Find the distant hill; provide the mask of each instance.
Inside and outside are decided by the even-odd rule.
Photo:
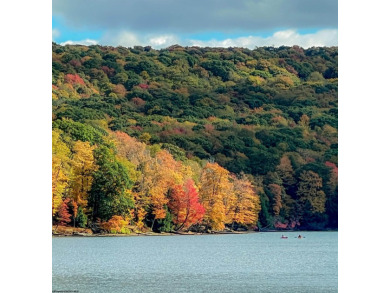
[[[62,46],[52,43],[53,134],[53,218],[55,223],[83,226],[101,221],[106,230],[125,231],[132,228],[141,230],[170,231],[176,229],[210,229],[214,230],[261,227],[266,228],[335,229],[338,225],[337,214],[338,190],[337,186],[338,144],[338,47],[314,47],[306,50],[299,47],[263,47],[252,50],[240,48],[207,48],[174,46],[160,50],[140,46],[135,48],[72,45]],[[201,206],[195,206],[202,217],[183,224],[182,211],[176,204],[175,193],[184,194],[190,185],[195,188]],[[210,182],[209,173],[226,178],[226,183]],[[163,184],[156,190],[145,185],[147,180]],[[151,159],[156,159],[157,165],[148,165]],[[114,216],[120,217],[127,224],[119,225],[120,219]],[[210,191],[211,184],[220,191]],[[160,177],[153,178],[158,172],[162,172]],[[186,186],[188,178],[194,182]],[[251,191],[242,191],[246,185]],[[176,171],[168,176],[168,170]],[[253,199],[252,190],[258,199]],[[216,205],[219,199],[221,207]]]

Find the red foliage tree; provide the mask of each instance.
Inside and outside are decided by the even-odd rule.
[[[139,84],[138,86],[143,89],[148,89],[149,87],[149,85],[147,84]]]
[[[192,179],[188,179],[184,185],[185,186],[177,185],[171,190],[170,199],[168,205],[172,212],[173,217],[173,221],[176,225],[178,231],[184,228],[189,228],[190,226],[199,222],[202,220],[205,213],[205,210],[203,206],[199,201],[199,196]]]
[[[329,180],[328,183],[327,183],[330,188],[332,192],[334,192],[336,187],[337,187],[338,179],[338,167],[334,163],[327,161],[326,160],[325,165],[330,168],[331,168],[331,175]]]
[[[85,85],[85,83],[83,79],[77,74],[66,74],[65,78],[64,79],[66,83],[68,83],[73,84],[71,85],[78,84]]]
[[[58,217],[59,223],[59,225],[65,225],[71,222],[71,214],[69,213],[69,209],[68,204],[70,201],[69,197],[62,202],[62,203],[59,208],[58,213],[59,219]]]
[[[337,178],[338,174],[338,167],[336,166],[337,165],[331,162],[327,161],[325,162],[325,166],[326,166],[332,169],[332,172]]]

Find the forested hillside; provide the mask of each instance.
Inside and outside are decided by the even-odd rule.
[[[338,119],[337,89],[338,48],[263,47],[252,50],[240,48],[207,48],[174,46],[160,50],[144,47],[62,46],[52,43],[53,156],[53,179],[52,212],[54,224],[82,227],[88,226],[114,233],[125,233],[141,231],[206,230],[274,228],[283,229],[337,229]]]

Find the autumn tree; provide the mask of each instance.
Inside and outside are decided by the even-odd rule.
[[[61,204],[58,211],[58,221],[59,225],[66,225],[71,222],[71,215],[69,212],[69,207],[68,205],[71,199],[67,198]]]
[[[70,159],[70,150],[66,144],[62,141],[61,136],[62,131],[55,129],[52,132],[52,216],[54,216],[58,210],[61,204],[64,193],[69,183],[70,169],[69,165]]]
[[[112,233],[120,233],[125,234],[129,233],[129,231],[127,227],[129,221],[128,220],[128,219],[121,217],[123,216],[114,215],[109,221],[105,222],[102,223],[101,226],[105,231]]]
[[[147,212],[151,203],[149,191],[154,183],[151,180],[154,170],[152,167],[153,163],[153,159],[150,152],[145,143],[140,142],[136,139],[123,132],[117,131],[112,134],[115,141],[115,144],[119,155],[125,158],[135,166],[136,173],[136,177],[132,191],[134,196],[135,211],[135,215],[134,215],[137,227],[142,230],[144,226],[144,220],[147,214]]]
[[[284,185],[288,187],[293,186],[296,182],[296,181],[293,175],[293,170],[290,159],[287,155],[285,155],[280,159],[280,163],[276,168],[276,170],[279,176],[282,180]]]
[[[272,206],[274,213],[275,216],[279,216],[280,211],[282,207],[282,198],[281,196],[282,192],[282,187],[276,184],[269,184],[268,187],[273,197],[273,206]]]
[[[231,198],[233,186],[229,179],[229,172],[225,169],[216,163],[210,163],[209,161],[203,169],[200,181],[200,188],[199,192],[201,199],[201,201],[205,209],[204,222],[213,230],[222,230],[225,228],[226,218],[226,213],[228,210],[228,215],[232,214],[230,209],[233,205]]]
[[[259,198],[255,191],[254,187],[247,177],[245,175],[241,175],[238,177],[233,175],[233,189],[234,201],[232,220],[234,229],[234,223],[245,225],[255,224],[257,221],[260,208],[259,202]]]
[[[165,150],[157,152],[156,157],[149,162],[149,166],[151,173],[149,173],[150,185],[148,189],[148,194],[150,195],[151,201],[152,213],[154,216],[153,222],[157,219],[164,219],[166,215],[166,211],[165,207],[168,202],[167,193],[169,188],[180,182],[182,179],[179,172],[181,164],[179,162],[175,161],[171,154]]]
[[[312,212],[325,213],[325,204],[326,200],[325,193],[321,190],[322,186],[322,180],[320,176],[316,173],[312,171],[303,171],[299,177],[300,181],[299,181],[297,194],[299,197],[299,202],[304,205],[308,202],[310,205]]]
[[[118,85],[115,85],[112,91],[114,93],[120,98],[121,98],[125,97],[126,93],[126,91],[125,87],[121,84],[116,84]]]
[[[175,185],[172,189],[170,193],[170,198],[168,206],[171,210],[173,218],[173,221],[176,226],[176,230],[179,231],[183,229],[188,228],[192,225],[197,223],[201,221],[205,213],[205,209],[199,201],[199,196],[192,179],[187,179],[184,186],[180,185]]]
[[[338,167],[334,163],[327,161],[325,162],[325,166],[329,167],[331,170],[331,175],[329,180],[327,184],[331,192],[333,193],[337,187],[338,181]]]
[[[89,142],[76,141],[73,147],[73,153],[74,151],[72,162],[71,160],[72,173],[70,185],[70,192],[71,196],[79,206],[86,207],[88,198],[88,193],[91,188],[92,182],[92,174],[97,168],[94,162],[94,158],[93,151],[95,148],[95,146],[90,146]]]
[[[117,132],[112,133],[116,143],[116,147],[119,155],[125,157],[131,162],[140,170],[142,169],[142,164],[151,159],[150,152],[147,148],[146,144],[141,142],[125,133],[120,131],[115,131]]]

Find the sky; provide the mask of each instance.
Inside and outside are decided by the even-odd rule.
[[[63,45],[70,44],[94,45],[94,44],[131,47],[138,45],[145,46],[149,45],[156,49],[164,48],[176,44],[184,46],[235,47],[244,47],[252,49],[256,47],[267,46],[297,45],[306,48],[316,46],[338,46],[338,0],[332,0],[187,0],[52,0],[52,41]]]

